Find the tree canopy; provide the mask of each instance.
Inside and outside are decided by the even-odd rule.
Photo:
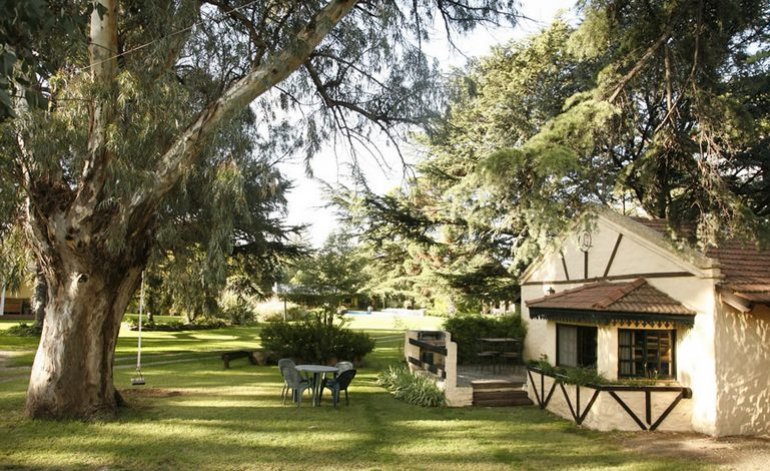
[[[56,29],[39,28],[39,44],[53,44],[56,54],[51,73],[29,78],[48,101],[46,108],[26,107],[22,99],[12,103],[17,116],[2,125],[3,191],[11,197],[2,205],[0,240],[8,235],[15,220],[22,220],[29,245],[48,285],[46,320],[27,395],[27,414],[33,417],[89,417],[113,414],[120,399],[112,383],[112,361],[122,316],[154,249],[163,250],[164,230],[175,234],[167,240],[190,242],[205,250],[206,263],[224,258],[216,254],[258,243],[269,247],[275,240],[266,224],[258,241],[241,237],[270,219],[269,209],[280,197],[280,183],[263,167],[292,152],[313,156],[325,140],[336,137],[352,142],[365,139],[374,125],[393,137],[399,125],[421,122],[433,113],[438,97],[431,81],[436,68],[420,48],[434,22],[450,34],[467,31],[481,23],[514,20],[514,0],[406,1],[307,0],[255,1],[235,0],[102,0],[68,2],[72,16],[88,18],[69,35],[58,35]],[[257,219],[246,204],[247,181],[264,194]],[[245,146],[256,163],[242,157]]]

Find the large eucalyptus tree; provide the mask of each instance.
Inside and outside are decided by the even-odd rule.
[[[21,100],[14,118],[3,131],[4,181],[13,180],[20,204],[4,212],[4,222],[17,215],[25,226],[28,242],[48,284],[45,326],[32,370],[26,405],[27,416],[39,418],[86,418],[112,416],[121,400],[113,384],[113,361],[120,323],[156,240],[167,207],[194,182],[203,156],[217,155],[222,146],[220,131],[243,119],[247,108],[253,109],[254,145],[258,152],[279,154],[301,150],[312,156],[323,140],[336,134],[351,141],[366,137],[369,122],[389,133],[398,123],[417,123],[429,116],[435,88],[430,83],[433,68],[419,47],[432,23],[449,34],[468,30],[481,21],[513,20],[513,0],[242,0],[100,0],[76,3],[91,15],[82,37],[60,39],[57,71],[36,85],[50,101],[47,110],[25,109]],[[222,154],[215,162],[213,182],[236,181],[239,170]],[[211,198],[227,208],[238,192],[212,191]],[[232,229],[224,209],[213,233]],[[185,217],[197,217],[192,210]]]

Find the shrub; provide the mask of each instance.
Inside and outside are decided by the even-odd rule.
[[[574,384],[583,386],[591,384],[600,384],[607,385],[620,383],[608,379],[599,374],[595,368],[581,367],[560,367],[551,365],[545,358],[538,361],[530,361],[528,365],[537,368],[547,374],[552,375],[557,375],[561,376],[564,382],[570,384]]]
[[[23,337],[41,337],[42,328],[34,324],[21,323],[5,330],[5,334],[10,336]]]
[[[293,324],[282,322],[270,323],[263,328],[260,333],[263,348],[281,357],[288,357],[300,361],[305,361],[324,364],[335,360],[348,360],[357,362],[374,349],[375,342],[367,333],[355,332],[338,325],[323,323],[313,320]]]
[[[186,324],[181,322],[159,323],[150,323],[143,319],[142,331],[165,331],[169,332],[191,330],[205,330],[222,328],[228,325],[225,321],[218,319],[212,319],[202,317],[194,319],[192,323]],[[138,330],[138,318],[125,318],[124,322],[128,325],[130,330]]]
[[[231,291],[226,291],[220,298],[219,304],[221,316],[228,320],[231,325],[246,325],[254,323],[256,320],[255,312],[250,302],[242,296]]]
[[[389,390],[394,397],[407,403],[424,407],[439,407],[445,405],[445,399],[444,394],[431,379],[424,376],[416,376],[411,373],[406,365],[402,365],[389,367],[378,375],[378,384]]]
[[[451,333],[452,339],[458,346],[458,363],[465,364],[474,361],[480,348],[479,338],[490,337],[500,337],[521,339],[522,343],[527,331],[520,314],[508,314],[500,316],[492,316],[470,315],[464,314],[447,319],[443,324],[443,328]]]
[[[258,315],[259,320],[265,322],[272,322],[295,321],[304,320],[308,318],[308,314],[306,310],[298,306],[288,307],[285,313],[282,308],[280,311],[261,311]]]

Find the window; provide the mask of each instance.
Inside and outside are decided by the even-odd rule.
[[[671,378],[675,377],[674,356],[675,330],[641,330],[619,329],[618,333],[619,357],[619,376],[624,377]]]
[[[557,366],[585,367],[595,367],[597,358],[597,327],[557,324]]]

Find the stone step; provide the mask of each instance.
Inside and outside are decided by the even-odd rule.
[[[513,389],[510,388],[501,390],[493,390],[489,389],[483,390],[474,390],[473,397],[473,405],[480,406],[494,407],[530,405],[534,403],[529,399],[526,391],[519,389]]]
[[[478,401],[474,399],[473,404],[474,406],[485,407],[503,407],[522,406],[526,406],[533,405],[533,402],[527,397],[523,398],[513,399],[483,400]]]
[[[474,398],[486,398],[490,399],[507,398],[515,398],[528,397],[527,391],[517,390],[506,390],[504,391],[474,391]]]
[[[514,390],[523,389],[524,385],[524,382],[519,382],[504,380],[475,380],[470,382],[474,390]]]

